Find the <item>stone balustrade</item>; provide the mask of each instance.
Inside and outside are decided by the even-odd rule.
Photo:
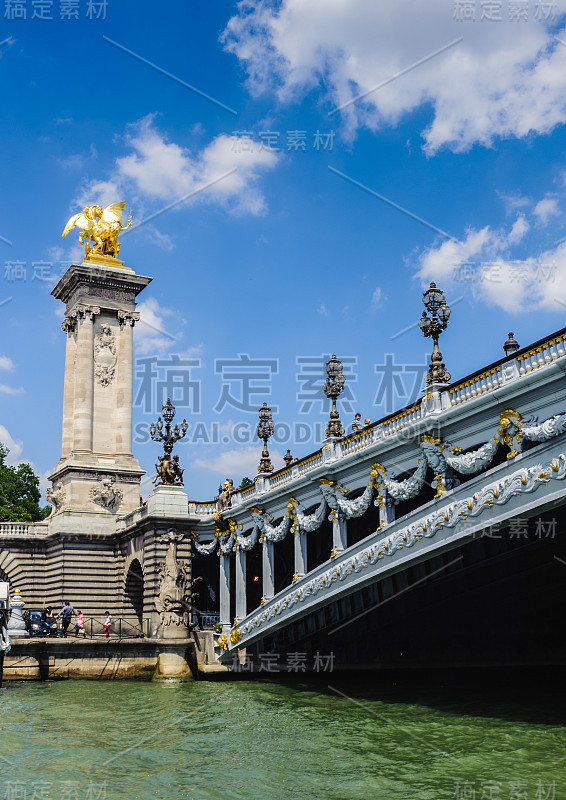
[[[29,536],[45,536],[48,534],[49,526],[47,522],[34,522],[30,523],[22,522],[8,522],[6,523],[0,523],[0,537]]]
[[[455,406],[465,402],[474,397],[480,396],[497,388],[503,383],[502,367],[499,365],[456,385],[449,389],[450,405]]]
[[[189,501],[189,515],[194,516],[205,517],[213,515],[217,509],[217,505],[216,501],[206,501],[202,502],[198,501]]]
[[[528,351],[517,356],[517,360],[519,364],[519,375],[522,376],[539,369],[544,366],[554,361],[565,354],[564,342],[566,341],[566,333],[552,339]]]

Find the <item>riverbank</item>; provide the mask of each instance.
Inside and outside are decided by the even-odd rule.
[[[103,639],[53,638],[13,639],[10,652],[5,656],[3,677],[4,681],[64,680],[78,678],[100,680],[118,680],[122,679],[146,681],[171,678],[190,680],[200,673],[205,674],[214,659],[212,636],[199,634],[198,646],[193,638],[174,640],[142,638],[138,639]]]

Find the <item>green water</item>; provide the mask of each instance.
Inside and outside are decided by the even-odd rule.
[[[550,800],[566,798],[566,729],[557,700],[533,701],[530,686],[512,697],[439,689],[430,692],[365,685],[358,680],[334,680],[330,683],[349,698],[337,694],[325,685],[246,682],[178,684],[72,682],[7,684],[0,692],[0,797],[15,800],[124,800],[182,800],[302,800],[310,797],[337,800],[440,800],[450,798],[509,800]]]

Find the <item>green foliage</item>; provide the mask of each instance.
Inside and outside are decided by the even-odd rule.
[[[240,488],[245,488],[252,485],[253,481],[248,477],[244,477],[241,482],[240,484]]]
[[[39,487],[39,479],[35,474],[29,464],[22,463],[16,467],[6,465],[5,461],[9,451],[6,447],[0,444],[0,522],[30,522],[42,520],[51,512],[51,506],[40,507],[39,502],[41,495]]]

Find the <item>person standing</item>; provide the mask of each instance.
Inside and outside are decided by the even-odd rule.
[[[63,607],[55,619],[62,618],[62,635],[65,639],[67,636],[67,630],[70,624],[72,616],[76,616],[77,613],[70,603],[65,599]]]
[[[112,617],[109,611],[105,611],[106,617],[105,621],[103,625],[105,632],[106,639],[107,638],[109,638],[109,634],[112,623]]]
[[[360,414],[359,412],[355,414],[355,418],[353,423],[352,424],[352,433],[356,433],[362,430],[361,419],[361,412]]]
[[[84,615],[81,610],[78,610],[77,615],[75,626],[75,638],[82,632],[83,638],[86,638],[86,631],[84,625]]]

